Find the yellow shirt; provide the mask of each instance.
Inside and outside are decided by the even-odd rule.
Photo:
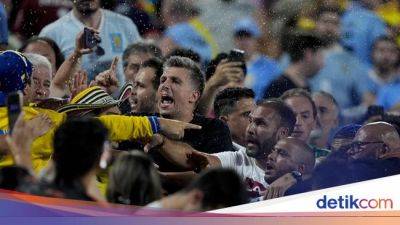
[[[111,141],[115,141],[117,142],[125,140],[141,140],[145,142],[149,141],[153,134],[153,131],[149,119],[146,117],[122,116],[116,115],[106,115],[98,117],[98,118],[105,126],[109,131],[109,137]],[[52,142],[55,130],[65,121],[67,117],[65,113],[59,113],[51,110],[29,107],[24,107],[23,109],[25,114],[23,119],[29,120],[43,113],[47,115],[52,120],[52,126],[47,133],[42,136],[37,138],[32,144],[31,150],[32,154],[33,169],[38,172],[46,166],[50,158],[53,151],[53,146]],[[0,107],[0,129],[7,133],[8,125],[7,108],[3,107]],[[13,165],[12,157],[9,155],[0,159],[0,167]]]

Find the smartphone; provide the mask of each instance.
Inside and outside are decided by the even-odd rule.
[[[228,56],[228,60],[232,62],[243,62],[244,60],[244,53],[246,53],[242,50],[238,49],[234,49],[232,50],[231,50]]]
[[[22,98],[22,94],[19,90],[18,92],[14,92],[8,95],[7,97],[7,101],[6,103],[8,111],[9,133],[11,134],[15,124],[22,110],[22,105],[23,101]]]
[[[95,38],[94,31],[91,30],[86,27],[84,29],[84,48],[91,49],[97,46],[101,41]]]

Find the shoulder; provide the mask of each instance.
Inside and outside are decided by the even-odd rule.
[[[41,30],[40,35],[41,36],[46,35],[44,34],[52,33],[56,34],[58,30],[62,30],[64,29],[63,27],[64,25],[68,25],[72,18],[71,19],[71,15],[72,11],[70,11],[70,12],[52,23],[51,23],[47,25]]]
[[[121,14],[117,13],[114,12],[109,10],[103,9],[104,16],[108,19],[113,21],[117,21],[121,23],[125,23],[130,24],[128,23],[133,23],[131,19]]]
[[[213,131],[225,130],[228,129],[226,124],[222,121],[218,119],[212,118],[208,118],[201,115],[195,115],[193,122],[198,125],[202,126],[202,129],[204,129],[212,132]]]

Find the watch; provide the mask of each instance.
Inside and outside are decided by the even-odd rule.
[[[298,183],[302,181],[302,173],[298,171],[292,171],[291,174],[296,180],[297,182]]]

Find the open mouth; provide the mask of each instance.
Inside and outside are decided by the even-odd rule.
[[[293,138],[294,137],[298,137],[302,136],[303,132],[303,131],[298,130],[294,130],[292,133]]]
[[[160,106],[162,109],[166,109],[172,106],[174,102],[174,99],[170,96],[166,95],[162,95],[160,101]]]
[[[135,108],[136,107],[138,103],[138,99],[136,98],[131,98],[129,102],[130,102],[131,106],[131,108]]]
[[[267,162],[265,169],[266,169],[265,172],[268,176],[269,175],[273,172],[274,168],[274,166],[270,163]]]

